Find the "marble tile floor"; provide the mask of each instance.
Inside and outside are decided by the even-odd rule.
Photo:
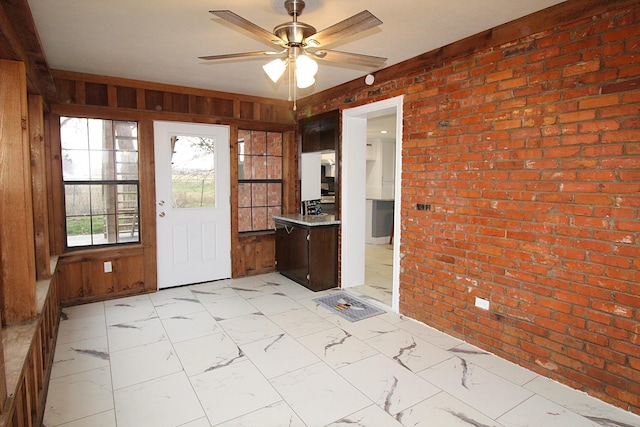
[[[248,278],[220,281],[165,290],[152,294],[64,308],[57,342],[43,426],[85,427],[332,426],[581,426],[640,426],[640,418],[524,369],[410,319],[390,312],[352,324],[315,303],[312,299],[337,290],[314,293],[275,273]]]
[[[389,307],[393,306],[392,305],[393,261],[393,245],[387,244],[365,244],[365,284],[351,288],[349,290],[360,296],[365,297],[365,299],[373,299]]]

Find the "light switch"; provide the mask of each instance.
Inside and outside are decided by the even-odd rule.
[[[108,273],[112,272],[112,263],[111,261],[108,261],[104,262],[104,272],[106,273]]]

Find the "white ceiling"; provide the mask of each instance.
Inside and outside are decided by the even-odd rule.
[[[103,75],[272,98],[287,99],[288,91],[286,84],[272,84],[260,67],[271,59],[262,57],[202,62],[197,56],[267,50],[272,47],[246,31],[231,25],[210,14],[209,10],[228,9],[269,31],[275,26],[291,20],[284,8],[283,0],[28,0],[49,66],[54,69]],[[299,20],[321,30],[366,9],[383,21],[382,25],[326,47],[331,49],[389,58],[386,67],[561,2],[562,0],[338,0],[307,0],[305,9]],[[299,93],[298,98],[304,97],[361,77],[375,70],[319,61],[320,66],[315,85]]]

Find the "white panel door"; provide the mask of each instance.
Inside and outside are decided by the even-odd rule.
[[[225,126],[155,121],[154,125],[155,155],[158,289],[231,277],[231,269],[229,128]]]

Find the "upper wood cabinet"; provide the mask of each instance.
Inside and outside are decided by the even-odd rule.
[[[338,150],[340,134],[340,113],[338,109],[332,111],[299,120],[299,130],[302,142],[302,152],[315,152],[329,150]]]

